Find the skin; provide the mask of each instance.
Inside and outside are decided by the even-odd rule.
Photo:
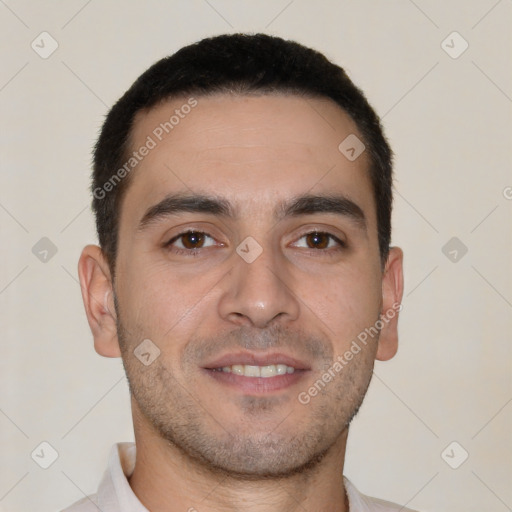
[[[325,510],[341,512],[348,510],[342,476],[349,422],[361,404],[370,380],[375,359],[389,360],[397,350],[397,315],[305,406],[298,400],[360,333],[403,298],[402,251],[394,246],[382,268],[378,246],[376,210],[369,177],[366,151],[352,163],[337,149],[341,141],[358,130],[348,115],[330,100],[281,95],[235,96],[223,94],[197,98],[198,104],[136,167],[122,204],[115,281],[100,248],[90,245],[84,249],[78,265],[83,297],[97,352],[106,357],[122,357],[130,384],[137,453],[136,468],[128,481],[139,499],[152,512],[196,509],[200,511],[234,510],[265,511]],[[251,388],[218,380],[206,367],[226,354],[264,355],[282,354],[301,362],[302,370],[294,382],[279,389]],[[208,213],[183,212],[162,217],[138,229],[145,212],[169,194],[182,193],[220,196],[231,203],[238,216],[230,218]],[[349,216],[322,211],[277,219],[273,215],[275,204],[303,194],[340,194],[357,204],[365,216],[366,228]],[[187,99],[171,100],[137,116],[131,144],[139,148],[153,130]],[[147,367],[134,356],[134,349],[147,338],[161,351],[159,357]],[[249,264],[235,250],[250,235],[263,251]],[[189,227],[210,235],[202,240],[182,238],[165,245]],[[312,238],[306,234],[314,230],[342,239],[345,248],[329,237]],[[189,256],[193,247],[200,247],[195,256]]]

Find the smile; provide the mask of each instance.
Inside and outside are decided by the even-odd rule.
[[[262,366],[250,365],[235,364],[233,365],[215,369],[215,371],[221,371],[225,373],[232,373],[239,376],[250,377],[271,378],[282,375],[291,374],[295,373],[295,368],[288,366],[285,364],[274,364]]]

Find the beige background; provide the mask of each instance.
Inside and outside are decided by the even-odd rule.
[[[0,0],[0,102],[1,136],[0,210],[1,235],[0,304],[2,339],[0,365],[0,511],[55,511],[95,490],[113,442],[133,439],[127,389],[120,360],[104,360],[94,352],[81,301],[76,266],[82,246],[95,240],[89,194],[90,150],[107,109],[152,62],[201,37],[233,31],[262,31],[297,40],[320,50],[343,67],[365,91],[383,120],[396,155],[396,181],[393,242],[404,248],[406,288],[401,321],[401,348],[395,360],[377,364],[368,397],[351,430],[345,474],[364,492],[429,512],[512,511],[512,380],[511,376],[512,288],[512,182],[510,146],[512,93],[511,0],[443,0],[343,1],[312,0],[237,1],[233,0],[145,1],[84,0],[52,1]],[[51,444],[60,457],[45,471],[30,456],[43,440]],[[30,46],[45,30],[58,42],[58,49],[44,60]],[[43,263],[31,249],[44,236],[57,247],[57,253]],[[441,250],[455,236],[469,249],[465,255],[450,246]],[[464,449],[470,456],[457,470],[449,467],[461,462]],[[466,41],[470,47],[455,59]]]

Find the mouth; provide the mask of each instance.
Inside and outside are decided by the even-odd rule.
[[[265,355],[249,353],[230,354],[205,365],[202,369],[213,379],[224,386],[228,386],[245,394],[257,395],[280,391],[293,385],[303,378],[312,369],[308,364],[283,354],[269,354]]]
[[[281,363],[279,364],[275,364],[263,366],[237,364],[213,369],[213,371],[221,371],[227,373],[231,373],[242,376],[248,377],[272,378],[280,375],[291,374],[295,372],[295,368]]]

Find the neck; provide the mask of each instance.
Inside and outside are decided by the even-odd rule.
[[[307,510],[314,510],[320,512],[348,512],[348,505],[343,480],[343,469],[348,429],[343,432],[335,443],[318,463],[306,471],[283,478],[244,479],[213,471],[193,460],[176,447],[162,438],[138,415],[134,414],[135,437],[137,449],[135,469],[129,479],[131,488],[146,508],[152,512],[172,512],[177,511],[200,512],[235,511],[243,509],[248,512],[291,512]]]

